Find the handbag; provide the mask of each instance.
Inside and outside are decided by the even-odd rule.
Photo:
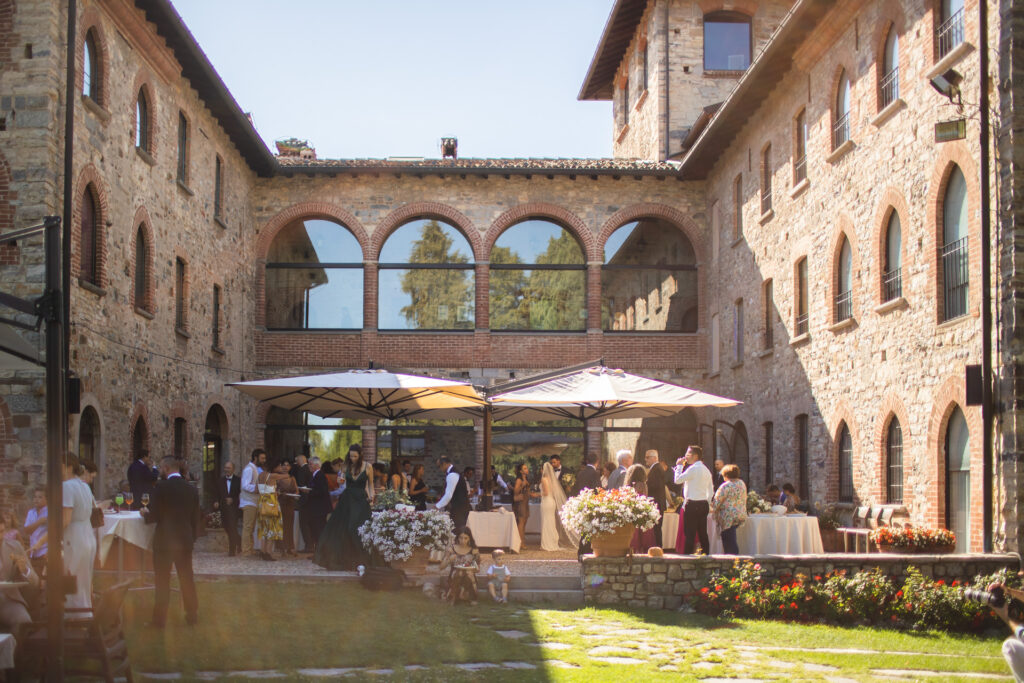
[[[95,529],[102,528],[104,525],[104,513],[102,509],[98,507],[93,507],[91,511],[90,520],[91,526]]]
[[[260,492],[258,500],[258,515],[265,517],[275,517],[280,515],[279,503],[274,493],[266,493]]]

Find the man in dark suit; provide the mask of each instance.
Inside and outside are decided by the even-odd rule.
[[[146,524],[156,523],[156,528],[153,540],[153,560],[155,580],[155,601],[151,625],[161,628],[165,625],[170,593],[170,571],[173,564],[178,576],[187,623],[194,626],[198,621],[198,601],[193,573],[192,558],[193,548],[201,520],[198,492],[181,476],[177,461],[172,457],[164,457],[161,462],[161,480],[157,484],[151,498],[149,509],[142,511]]]
[[[322,532],[326,524],[327,517],[332,512],[331,497],[328,482],[326,475],[333,472],[330,462],[324,462],[321,466],[317,458],[312,458],[313,464],[310,468],[314,471],[310,483],[310,491],[300,515],[300,525],[304,514],[309,531],[309,543],[306,547],[307,551],[315,553]]]
[[[220,509],[222,525],[227,534],[229,543],[229,556],[233,556],[240,552],[241,546],[241,540],[238,525],[240,510],[239,505],[240,477],[234,474],[235,467],[233,462],[227,462],[224,467],[224,474],[218,481],[218,501],[214,503],[214,509]]]
[[[142,495],[147,494],[152,495],[157,478],[157,474],[152,464],[152,460],[148,451],[142,451],[139,458],[128,467],[127,474],[130,489],[133,495],[132,509],[137,510],[142,507]]]
[[[584,458],[584,464],[577,475],[576,482],[572,492],[572,496],[576,496],[584,489],[591,489],[596,490],[601,488],[601,477],[594,464],[597,458],[593,455],[587,454]],[[590,541],[581,540],[578,549],[578,558],[593,552]]]
[[[436,504],[436,508],[446,510],[451,518],[455,526],[456,533],[466,525],[470,509],[468,490],[464,478],[455,467],[448,455],[442,455],[438,462],[438,466],[445,474],[445,489],[441,499]]]
[[[295,456],[295,462],[291,468],[290,473],[299,488],[299,497],[296,506],[299,518],[300,531],[303,541],[303,552],[309,552],[313,545],[310,532],[308,515],[303,513],[308,499],[310,486],[313,474],[306,455],[300,454]]]
[[[663,548],[662,521],[666,506],[666,478],[667,466],[661,461],[657,450],[651,449],[645,452],[645,463],[648,468],[647,482],[648,490],[648,496],[654,499],[659,512],[659,520],[654,528],[655,534],[655,545]]]
[[[555,479],[562,488],[563,492],[565,492],[565,484],[562,478],[563,474],[561,458],[556,454],[550,455],[549,461],[554,471]]]

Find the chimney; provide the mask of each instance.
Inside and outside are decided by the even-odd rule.
[[[441,139],[441,144],[442,158],[448,158],[457,159],[457,146],[458,142],[456,137],[445,137]]]

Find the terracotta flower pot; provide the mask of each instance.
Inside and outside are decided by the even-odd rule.
[[[602,557],[623,557],[627,555],[635,529],[633,524],[621,526],[614,531],[609,533],[595,535],[592,540],[592,546],[595,556]]]
[[[409,559],[399,561],[397,560],[390,563],[393,569],[398,569],[404,572],[408,576],[421,576],[425,574],[429,560],[430,554],[428,550],[424,548],[416,548]]]

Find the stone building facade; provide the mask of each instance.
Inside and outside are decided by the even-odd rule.
[[[965,401],[965,367],[981,363],[981,168],[979,164],[980,0],[952,4],[919,0],[696,0],[616,0],[579,97],[613,100],[614,159],[322,160],[311,153],[271,156],[167,0],[81,0],[77,25],[74,145],[71,367],[83,381],[82,412],[71,420],[71,447],[102,465],[101,490],[110,491],[139,450],[182,454],[195,472],[211,470],[263,443],[294,452],[273,430],[302,422],[243,399],[224,384],[243,379],[378,365],[489,383],[594,359],[744,401],[728,412],[695,411],[663,426],[637,422],[579,426],[589,451],[657,445],[670,460],[693,439],[743,467],[751,487],[791,480],[813,501],[892,506],[917,523],[959,528],[966,549],[982,548],[982,412]],[[0,5],[0,231],[31,224],[62,208],[65,5],[47,0],[5,0]],[[1018,237],[1015,113],[1020,23],[1010,0],[991,0],[988,8],[994,131],[991,193],[995,311],[995,545],[1003,550],[1019,548],[1017,462],[1020,457],[1021,273]],[[43,475],[42,373],[20,372],[0,381],[0,491],[16,504]],[[0,246],[3,291],[30,295],[42,286],[41,245]],[[961,78],[959,103],[934,92],[928,80],[953,70]],[[386,437],[372,423],[354,425],[372,458]],[[934,123],[963,119],[962,135],[937,143]],[[467,434],[423,436],[427,443],[469,443]],[[476,428],[466,462],[478,461],[483,434]]]

